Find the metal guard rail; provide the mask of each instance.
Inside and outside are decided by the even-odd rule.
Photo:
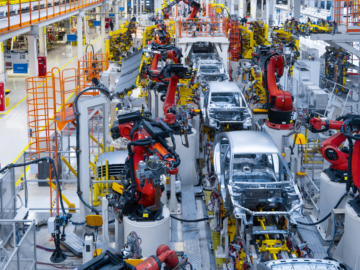
[[[31,1],[27,0],[18,0],[18,4],[13,4],[12,5],[13,1],[7,0],[6,5],[0,8],[7,10],[4,12],[5,20],[7,16],[7,26],[3,21],[4,17],[1,21],[0,26],[0,34],[4,34],[13,31],[45,21],[50,19],[56,17],[90,6],[96,4],[104,2],[100,0],[40,0]],[[17,15],[19,20],[15,22],[10,22],[16,20]],[[42,12],[46,9],[46,13]]]

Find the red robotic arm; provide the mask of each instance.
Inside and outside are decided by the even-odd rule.
[[[175,251],[171,250],[168,246],[164,245],[160,245],[157,249],[156,254],[156,258],[155,256],[151,256],[146,259],[138,265],[136,267],[137,270],[157,270],[161,269],[161,264],[164,263],[170,270],[175,268],[179,264],[179,260],[177,256]]]
[[[191,20],[195,18],[197,13],[197,12],[201,10],[201,4],[197,2],[194,0],[176,0],[172,2],[166,7],[162,10],[163,12],[164,19],[169,19],[170,15],[169,12],[171,7],[177,4],[181,1],[182,1],[190,7],[191,12],[187,19],[185,20]]]
[[[269,94],[268,101],[269,106],[268,113],[268,120],[265,124],[271,128],[281,130],[292,129],[294,125],[293,116],[294,109],[290,92],[288,92],[278,89],[276,82],[276,75],[280,76],[284,75],[283,74],[284,65],[282,56],[278,55],[273,55],[270,59],[267,67],[265,63],[265,78],[267,85],[267,89]],[[267,60],[264,61],[267,62]]]
[[[283,75],[284,64],[281,56],[278,55],[271,58],[268,67],[267,76],[267,80],[268,88],[270,99],[275,101],[274,106],[275,109],[282,111],[293,111],[292,97],[291,96],[290,92],[286,92],[282,90],[279,90],[276,84],[275,73],[276,73],[281,76]]]
[[[136,176],[136,172],[139,168],[139,162],[144,161],[146,156],[151,152],[159,156],[160,160],[171,162],[176,160],[170,156],[170,154],[164,146],[157,142],[144,146],[132,146],[134,154],[133,159],[135,180],[136,184],[136,190],[138,193],[142,192],[141,198],[137,204],[149,207],[155,205],[156,189],[153,183],[150,179],[146,179],[145,183],[142,188],[140,179]],[[119,124],[119,130],[120,136],[132,141],[140,140],[151,137],[149,133],[144,129],[140,131],[134,133],[133,138],[130,137],[130,132],[134,125],[132,121],[131,123]],[[174,168],[167,170],[169,174],[174,175],[178,173],[178,168]],[[157,195],[161,196],[161,192]]]
[[[330,167],[336,170],[346,171],[348,168],[348,154],[343,152],[339,149],[340,145],[346,140],[346,136],[342,132],[338,132],[323,142],[320,149],[322,155],[328,162],[332,164]],[[310,120],[310,130],[315,132],[324,131],[331,129],[335,129],[340,130],[345,121],[324,120],[315,117]]]
[[[201,5],[197,2],[193,0],[184,0],[182,1],[190,6],[190,8],[191,12],[187,19],[185,20],[190,20],[194,19],[197,13],[197,12],[201,10]]]

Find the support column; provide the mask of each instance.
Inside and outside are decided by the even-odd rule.
[[[245,0],[239,0],[239,17],[243,18],[244,17],[244,13],[245,5],[246,4]]]
[[[230,9],[230,14],[233,15],[234,13],[234,0],[229,0],[230,4],[230,8],[229,11]]]
[[[29,72],[29,77],[34,77],[38,76],[38,66],[37,59],[38,55],[37,46],[37,38],[38,34],[29,34],[31,35],[27,35],[28,43],[28,52],[29,64],[28,68]]]
[[[294,2],[294,13],[293,15],[296,21],[299,21],[300,19],[300,1],[296,1],[296,0]]]
[[[88,19],[87,21],[88,16],[85,15],[84,18],[83,26],[84,28],[85,44],[89,44],[90,43],[89,36],[89,30]]]
[[[335,20],[334,11],[334,0],[332,0],[331,3],[330,13],[331,15],[331,20],[335,21],[333,20]]]
[[[124,1],[125,13],[125,19],[129,18],[128,17],[128,0],[122,0]]]
[[[96,26],[96,31],[100,36],[101,32],[101,26]],[[101,19],[101,18],[100,14],[97,14],[96,17],[96,21],[100,21]],[[101,7],[96,7],[96,13],[100,13],[101,11]]]
[[[130,0],[131,2],[131,16],[132,14],[131,19],[134,14],[134,0]]]
[[[268,16],[267,17],[269,27],[271,27],[275,25],[275,15],[274,17],[275,12],[275,8],[274,1],[276,0],[267,0],[267,2],[266,7]]]
[[[291,19],[292,16],[290,16],[291,10],[290,5],[291,1],[289,0],[288,0],[287,5],[287,18],[285,19]]]
[[[101,14],[101,30],[102,46],[102,53],[105,53],[105,40],[106,36],[105,29],[105,14]],[[106,11],[104,4],[101,7],[101,13],[105,13],[105,9]]]
[[[82,28],[83,24],[82,20],[84,16],[84,13],[80,11],[79,15],[77,17],[77,43],[78,55],[78,59],[80,59],[82,57],[83,53],[83,39]]]
[[[0,42],[0,82],[1,82],[5,83],[6,79],[7,79],[5,66],[4,51],[4,46],[3,42]]]
[[[257,4],[257,0],[251,0],[251,11],[250,15],[253,20],[256,20],[256,16]]]
[[[264,20],[263,8],[264,6],[264,0],[261,0],[261,11],[260,15],[262,20]]]
[[[120,13],[119,8],[119,0],[116,0],[115,2],[115,6],[114,10],[115,8],[114,14],[115,12],[115,30],[118,30],[119,28],[119,11]]]
[[[47,54],[47,46],[46,31],[46,27],[40,27],[39,32],[39,55],[44,56],[48,55]]]

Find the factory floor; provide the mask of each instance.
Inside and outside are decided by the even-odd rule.
[[[3,166],[15,161],[29,143],[27,125],[26,87],[25,80],[29,77],[27,76],[10,75],[5,84],[5,89],[10,89],[11,93],[9,95],[11,108],[4,112],[0,112],[0,138],[0,164]],[[73,45],[72,56],[70,57],[66,57],[65,52],[65,44],[63,45],[55,45],[53,50],[49,51],[47,57],[47,70],[51,71],[52,68],[57,67],[61,69],[77,67],[77,47]],[[94,35],[89,39],[94,46],[96,52],[101,48],[101,43],[102,39]]]

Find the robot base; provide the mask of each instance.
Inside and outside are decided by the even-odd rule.
[[[318,211],[314,208],[310,217],[314,223],[324,218],[328,213],[330,213],[344,193],[345,193],[346,185],[345,183],[332,182],[326,173],[322,172],[320,175],[321,182],[320,183],[320,199],[317,205],[321,211]],[[324,241],[331,241],[333,237],[333,218],[329,218],[323,222],[316,226],[316,227]],[[337,209],[344,209],[347,200],[345,198]],[[331,194],[331,196],[328,195]]]
[[[276,129],[272,128],[264,124],[263,127],[266,132],[272,139],[280,151],[281,153],[283,150],[283,136],[285,136],[289,134],[292,130],[284,129],[286,130]],[[293,143],[293,139],[291,135],[289,138],[289,143]]]
[[[183,141],[185,140],[184,136],[174,135],[176,146],[176,151],[180,157],[181,161],[179,167],[179,174],[181,178],[182,185],[186,185],[190,183],[196,186],[197,182],[196,159],[195,151],[196,143],[195,141],[197,132],[195,129],[192,129],[192,133],[187,135],[188,139],[189,146],[188,148],[183,145]]]
[[[124,217],[123,221],[124,227],[124,240],[134,230],[142,240],[141,246],[142,248],[142,256],[147,257],[156,254],[156,250],[159,245],[164,244],[168,246],[170,245],[170,213],[168,207],[163,207],[163,214],[164,218],[160,220],[156,221],[148,221],[150,222],[143,221],[139,222],[130,220],[128,217]]]
[[[333,255],[334,258],[340,260],[352,269],[358,269],[355,267],[360,265],[360,247],[359,243],[360,239],[360,234],[358,233],[360,226],[360,218],[356,212],[350,204],[346,204],[345,209],[345,218],[344,233]]]

